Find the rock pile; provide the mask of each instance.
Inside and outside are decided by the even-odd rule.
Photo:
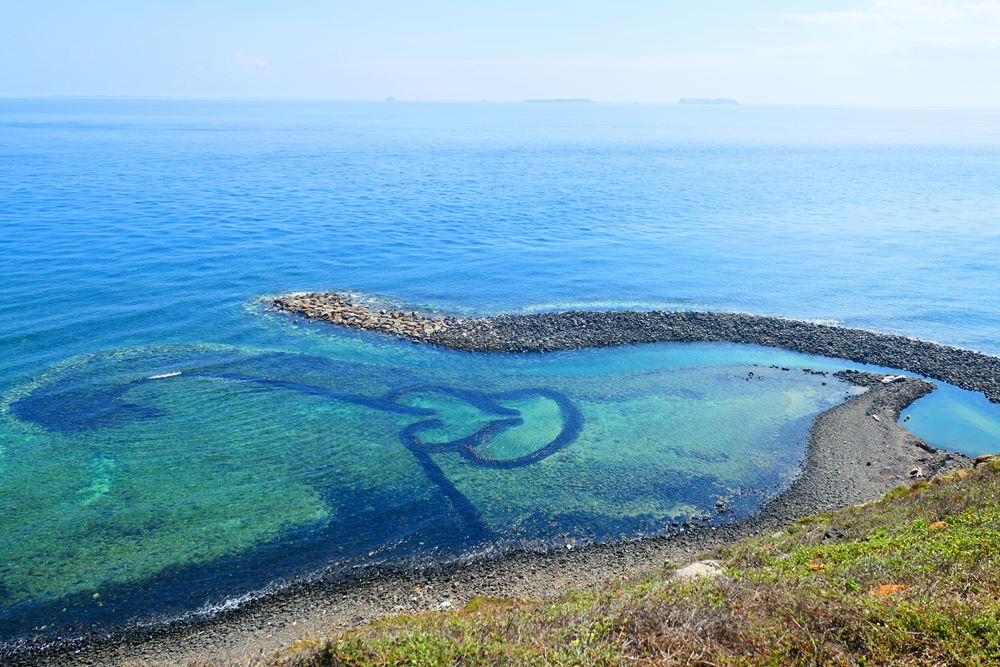
[[[348,327],[394,335],[401,338],[423,340],[444,331],[458,322],[458,318],[431,317],[412,312],[374,310],[358,303],[348,294],[332,292],[291,293],[277,297],[267,302],[270,308],[288,313],[300,315],[315,321],[321,320]]]

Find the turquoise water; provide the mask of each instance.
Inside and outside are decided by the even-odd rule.
[[[399,357],[388,364],[358,360],[384,351],[386,343],[361,341],[326,356],[203,344],[130,347],[67,361],[13,389],[4,404],[0,549],[7,557],[0,573],[5,609],[0,617],[12,630],[27,631],[32,623],[58,621],[102,625],[144,609],[176,614],[330,566],[336,570],[366,562],[440,559],[523,546],[557,546],[675,531],[687,524],[739,519],[794,478],[812,417],[853,390],[821,376],[751,365],[747,360],[785,362],[789,355],[721,346],[669,346],[512,357],[436,352],[393,343]]]
[[[939,388],[933,393],[915,402],[902,416],[902,422],[906,428],[931,443],[941,447],[958,450],[970,455],[993,454],[1000,452],[1000,406],[990,402],[982,394],[965,391],[949,385],[938,383]]]
[[[655,307],[729,309],[827,319],[998,352],[999,308],[991,290],[998,272],[1000,114],[807,109],[423,104],[224,103],[84,100],[0,100],[0,406],[0,641],[31,634],[62,637],[143,617],[185,615],[293,579],[370,562],[404,563],[462,557],[525,546],[558,548],[738,519],[791,482],[811,418],[853,390],[831,378],[800,371],[855,365],[751,347],[681,344],[499,357],[434,350],[268,314],[253,302],[261,295],[301,289],[350,288],[448,312],[536,311],[566,307]],[[935,443],[974,453],[997,450],[1000,411],[980,396],[947,387],[914,405],[907,426]]]

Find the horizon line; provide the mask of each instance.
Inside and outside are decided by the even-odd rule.
[[[283,97],[221,96],[213,97],[161,95],[53,93],[41,94],[0,94],[0,100],[109,100],[134,101],[221,102],[280,102],[420,104],[521,104],[530,102],[536,105],[552,104],[560,106],[576,106],[565,100],[578,101],[581,106],[603,105],[614,106],[682,106],[724,108],[730,110],[734,107],[777,107],[872,110],[925,111],[1000,111],[1000,106],[974,106],[970,105],[938,106],[912,105],[908,106],[850,103],[762,102],[744,102],[734,98],[739,103],[730,105],[693,104],[681,105],[680,101],[691,97],[679,97],[673,100],[603,100],[583,97],[565,98],[510,98],[506,99],[472,98],[399,98],[388,96],[384,98],[346,97]]]

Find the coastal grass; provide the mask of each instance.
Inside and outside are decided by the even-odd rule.
[[[710,554],[722,563],[726,576],[714,579],[677,580],[674,565],[637,580],[625,577],[600,589],[569,591],[550,601],[474,598],[463,610],[392,617],[330,639],[306,642],[261,663],[284,667],[420,665],[990,665],[1000,664],[1000,460],[994,459],[973,469],[892,491],[878,501],[803,519],[772,535],[746,539]]]

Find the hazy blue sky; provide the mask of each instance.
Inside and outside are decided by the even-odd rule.
[[[787,0],[587,1],[506,0],[502,2],[357,0],[353,1],[159,0],[96,1],[7,0],[0,4],[0,95],[136,95],[140,96],[377,99],[467,99],[514,100],[532,97],[588,97],[604,101],[673,101],[682,96],[720,96],[761,103],[915,106],[1000,106],[1000,0]]]

